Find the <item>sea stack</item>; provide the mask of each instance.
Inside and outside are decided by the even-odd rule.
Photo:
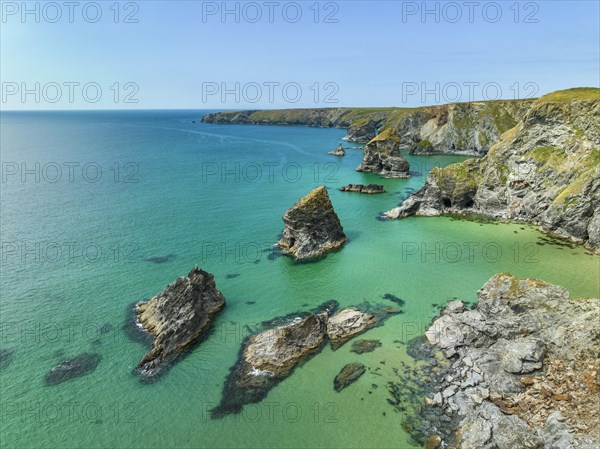
[[[319,258],[329,252],[338,249],[346,242],[347,238],[343,231],[340,221],[334,210],[325,186],[320,186],[313,190],[284,213],[283,220],[285,224],[283,233],[278,245],[282,248],[284,253],[294,256],[297,261],[305,261]]]
[[[196,267],[185,277],[180,277],[167,287],[160,293],[149,300],[138,304],[136,310],[139,321],[142,326],[154,339],[149,353],[145,355],[138,365],[144,378],[150,378],[160,373],[160,368],[163,363],[173,360],[180,352],[200,339],[209,329],[216,316],[225,307],[225,299],[221,292],[216,288],[213,275]]]
[[[392,128],[388,128],[383,131],[373,139],[366,145],[362,163],[355,169],[360,172],[370,172],[379,174],[387,178],[408,178],[410,166],[406,159],[402,155],[400,151],[400,139],[396,131]]]
[[[343,144],[339,144],[336,150],[329,152],[328,154],[336,156],[345,156],[345,151],[342,145]]]

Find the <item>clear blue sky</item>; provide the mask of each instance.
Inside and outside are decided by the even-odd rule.
[[[46,2],[28,2],[31,10],[40,12],[22,15],[21,2],[2,2],[1,53],[2,109],[208,108],[215,109],[350,106],[405,106],[496,98],[499,87],[501,98],[523,97],[576,86],[600,86],[600,10],[598,1],[550,1],[528,2],[499,1],[502,16],[495,22],[499,10],[489,2],[428,2],[427,8],[439,11],[422,17],[422,2],[382,1],[321,2],[316,9],[313,2],[259,2],[228,2],[229,9],[239,8],[239,23],[234,13],[221,17],[222,2],[180,1],[142,1],[120,4],[119,17],[115,17],[114,1],[100,1],[102,17],[93,24],[97,11],[84,0],[71,10],[60,1],[60,18],[56,20],[57,9]],[[232,92],[223,99],[220,93],[223,86],[241,95],[238,102]],[[40,91],[39,104],[33,94],[21,95],[23,88]],[[421,96],[424,87],[439,95]],[[98,85],[103,90],[97,102],[93,102]],[[123,23],[128,13],[138,23]],[[80,84],[72,86],[72,103],[69,98],[69,82]],[[137,103],[123,102],[128,93]],[[92,83],[84,97],[82,86]],[[272,84],[273,103],[270,99],[268,83]],[[327,94],[338,103],[324,102]],[[300,4],[301,18],[294,23],[298,10]],[[252,23],[260,9],[261,19]]]

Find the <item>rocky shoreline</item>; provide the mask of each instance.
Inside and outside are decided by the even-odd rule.
[[[504,100],[485,102],[453,103],[444,105],[413,108],[336,108],[230,111],[207,114],[201,120],[205,123],[332,127],[344,128],[348,130],[345,140],[360,143],[369,143],[380,133],[388,129],[393,130],[401,149],[406,149],[415,154],[460,154],[478,156],[486,154],[490,147],[499,140],[501,134],[514,126],[521,119],[534,99]]]
[[[478,293],[478,302],[474,309],[467,309],[461,301],[451,301],[425,334],[426,339],[414,341],[410,353],[428,362],[422,372],[421,393],[425,395],[423,408],[413,401],[413,411],[404,422],[405,428],[414,433],[417,442],[424,442],[428,437],[440,436],[440,446],[461,449],[490,448],[506,449],[519,448],[557,449],[598,447],[600,443],[597,421],[600,415],[596,405],[600,402],[600,363],[597,356],[600,350],[600,330],[597,326],[597,299],[570,298],[567,289],[538,280],[516,278],[508,274],[498,274],[486,283]],[[396,401],[406,402],[408,398],[396,394]]]
[[[600,124],[600,89],[595,89],[597,99],[589,89],[574,89],[547,95],[536,101],[518,124],[501,138],[482,159],[470,159],[465,162],[431,170],[424,187],[404,201],[401,206],[387,212],[387,217],[394,219],[413,215],[430,216],[446,214],[473,214],[495,218],[523,221],[539,225],[543,231],[584,244],[600,254]]]

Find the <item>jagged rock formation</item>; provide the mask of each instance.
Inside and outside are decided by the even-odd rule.
[[[363,157],[363,160],[356,170],[360,172],[370,172],[379,174],[384,177],[391,178],[408,178],[410,166],[408,162],[400,152],[399,141],[399,137],[392,128],[388,128],[374,138],[366,145]]]
[[[527,100],[506,100],[482,102],[461,103],[415,108],[337,108],[255,111],[230,111],[205,115],[202,121],[206,123],[234,123],[284,125],[299,125],[348,128],[348,133],[345,140],[361,143],[367,143],[389,128],[398,136],[399,147],[416,154],[455,154],[484,155],[494,143],[498,141],[501,134],[514,126],[523,117],[533,100]]]
[[[498,274],[486,283],[478,293],[479,300],[475,308],[468,311],[458,300],[451,303],[424,335],[439,359],[448,359],[447,368],[437,372],[437,378],[426,402],[431,409],[439,409],[447,416],[455,417],[457,424],[454,445],[457,449],[478,448],[577,448],[600,447],[600,436],[597,431],[597,405],[600,401],[600,362],[597,357],[600,346],[600,330],[597,325],[598,299],[570,298],[567,289],[538,280],[518,279],[508,274]]]
[[[334,210],[325,186],[320,186],[313,190],[285,212],[283,219],[285,226],[282,236],[278,244],[282,249],[284,253],[294,256],[298,262],[316,259],[331,251],[338,249],[346,242],[347,238],[344,233],[339,219]]]
[[[199,340],[209,329],[216,316],[225,307],[225,299],[220,291],[216,288],[213,275],[196,267],[185,277],[180,277],[167,287],[160,293],[149,300],[137,305],[137,313],[140,324],[153,337],[153,341],[150,352],[144,356],[138,365],[143,379],[149,379],[159,374],[163,364],[173,360],[180,352]]]
[[[385,190],[383,185],[373,184],[366,185],[360,184],[349,184],[349,185],[341,187],[339,191],[345,191],[361,193],[369,194],[373,194],[384,193]]]
[[[331,317],[337,303],[325,304],[311,314],[302,313],[292,316],[274,319],[264,324],[273,326],[247,338],[243,345],[240,358],[226,379],[220,404],[212,410],[212,416],[216,419],[227,414],[240,412],[245,404],[258,402],[265,398],[269,391],[292,373],[296,366],[318,352],[329,337],[332,346],[340,344],[376,325],[380,325],[388,317],[401,311],[384,307],[376,308],[371,311],[362,311],[357,308],[346,308]]]
[[[600,89],[573,89],[547,95],[534,102],[522,121],[502,136],[502,140],[492,147],[486,156],[478,160],[470,160],[441,169],[437,168],[431,171],[424,187],[406,200],[401,206],[388,212],[388,218],[401,218],[411,215],[438,215],[448,213],[473,213],[492,217],[527,221],[541,226],[542,230],[586,244],[595,250],[600,250]]]
[[[329,152],[328,153],[328,154],[336,156],[341,156],[339,157],[345,156],[346,153],[342,145],[340,143],[336,149],[336,150]]]
[[[334,391],[339,392],[359,379],[365,372],[366,368],[363,364],[357,363],[349,363],[343,367],[339,374],[334,378]]]

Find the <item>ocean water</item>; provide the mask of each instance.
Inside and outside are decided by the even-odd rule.
[[[401,425],[401,416],[388,403],[387,383],[401,381],[394,372],[401,362],[412,363],[406,352],[406,341],[422,333],[441,305],[456,297],[474,302],[477,290],[495,273],[508,272],[521,277],[535,277],[566,286],[574,296],[599,296],[600,259],[581,248],[549,239],[532,227],[518,224],[472,222],[445,217],[382,221],[376,218],[423,185],[428,170],[465,159],[451,156],[408,156],[415,175],[407,180],[384,180],[375,175],[354,172],[362,153],[351,148],[343,159],[327,155],[343,139],[344,129],[195,124],[205,111],[66,112],[2,113],[0,125],[2,169],[1,198],[1,243],[0,349],[4,351],[0,371],[0,447],[122,448],[213,447],[236,448],[283,448],[328,447],[369,448],[412,447]],[[350,343],[334,352],[327,346],[269,393],[264,402],[246,407],[241,414],[213,421],[207,411],[219,402],[224,379],[236,359],[247,331],[263,320],[311,308],[333,298],[343,307],[368,302],[394,305],[382,297],[389,292],[405,300],[404,312],[360,337],[380,340],[383,346],[362,356],[350,352]],[[195,264],[214,274],[217,285],[228,301],[210,336],[177,363],[165,376],[153,384],[142,384],[132,371],[148,347],[130,338],[124,328],[133,303],[155,295],[178,276],[187,274]],[[328,186],[332,201],[350,240],[343,249],[316,263],[302,264],[271,254],[282,228],[281,215],[299,198],[321,183]],[[83,353],[101,354],[101,362],[92,373],[55,386],[45,386],[44,377],[58,363]],[[370,370],[354,384],[337,394],[333,389],[333,379],[346,362],[362,361]],[[346,183],[382,183],[387,193],[367,196],[337,190]]]

